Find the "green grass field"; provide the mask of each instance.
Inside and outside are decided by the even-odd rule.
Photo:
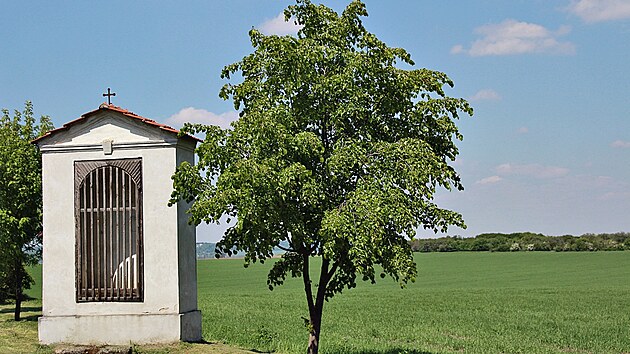
[[[403,289],[387,278],[374,285],[365,283],[334,298],[325,306],[320,350],[325,353],[542,353],[630,353],[630,252],[563,253],[547,252],[514,253],[433,253],[416,255],[419,271],[417,282]],[[293,280],[271,292],[267,290],[265,281],[268,264],[243,269],[241,260],[211,260],[199,262],[199,304],[204,316],[204,336],[207,340],[220,341],[262,351],[297,353],[304,351],[307,335],[301,316],[307,315],[301,281]]]
[[[332,299],[325,307],[320,353],[384,354],[410,353],[630,353],[630,252],[621,252],[570,253],[540,252],[497,253],[433,253],[415,255],[420,271],[416,282],[403,289],[386,278],[373,285],[365,283]],[[236,347],[247,348],[262,352],[304,353],[307,335],[301,317],[307,314],[301,280],[293,280],[271,292],[266,287],[266,274],[270,264],[256,264],[245,270],[240,259],[199,261],[198,265],[199,291],[199,306],[203,313],[204,339],[210,342],[221,342],[234,346],[181,346],[152,349],[140,348],[139,352],[156,353],[237,353]],[[41,302],[37,299],[26,303],[28,320],[16,324],[10,320],[10,306],[0,306],[0,352],[52,352],[51,348],[39,347],[36,342],[36,315]],[[37,285],[28,292],[31,297],[39,298],[42,290]],[[39,268],[35,268],[32,275],[40,283]]]
[[[29,271],[35,282],[31,289],[27,290],[26,294],[33,299],[23,303],[21,315],[22,321],[18,322],[13,321],[14,305],[10,304],[0,305],[0,353],[49,353],[48,348],[39,346],[37,340],[37,319],[41,314],[41,265],[30,268]]]

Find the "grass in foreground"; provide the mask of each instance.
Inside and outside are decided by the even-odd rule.
[[[375,285],[363,284],[334,298],[325,305],[320,353],[379,354],[414,353],[630,353],[630,252],[563,253],[545,252],[517,253],[436,253],[415,255],[420,271],[416,282],[403,289],[388,279],[381,280]],[[266,273],[270,265],[256,265],[243,270],[242,260],[211,260],[199,262],[199,303],[203,314],[204,338],[263,351],[298,353],[305,351],[307,335],[301,317],[307,317],[306,308],[301,280],[292,280],[271,292],[266,287]]]
[[[14,322],[14,312],[15,306],[13,303],[7,304],[0,304],[0,353],[48,353],[52,352],[48,347],[38,345],[37,328],[37,319],[41,314],[41,264],[28,269],[35,282],[35,284],[24,293],[33,299],[22,303],[21,321]]]
[[[41,314],[41,301],[37,299],[25,302],[22,314],[22,321],[15,322],[13,318],[14,304],[6,304],[0,305],[0,354],[22,353],[52,354],[57,350],[66,349],[65,353],[71,350],[79,352],[79,349],[88,347],[75,347],[64,345],[47,346],[38,344],[37,329],[37,319]],[[131,351],[135,354],[245,354],[252,352],[219,343],[175,343],[160,345],[134,345]],[[126,346],[108,347],[109,352],[118,353],[115,349],[128,349]]]
[[[417,282],[404,289],[388,279],[381,280],[375,285],[361,283],[357,288],[335,297],[325,306],[321,353],[379,354],[488,353],[630,353],[630,252],[570,253],[436,253],[415,255],[420,270]],[[294,278],[272,292],[267,289],[265,281],[270,264],[256,265],[244,270],[241,260],[210,260],[198,262],[199,292],[199,306],[203,313],[204,339],[213,344],[182,344],[133,347],[136,353],[204,353],[231,354],[248,352],[234,346],[265,352],[304,353],[307,336],[301,316],[307,316],[301,280]],[[53,353],[57,347],[39,346],[37,342],[37,317],[41,314],[40,289],[37,284],[27,293],[36,299],[24,303],[24,321],[13,322],[13,305],[0,305],[0,353]],[[34,279],[41,285],[40,268],[33,268]]]
[[[23,306],[21,314],[22,320],[18,322],[13,321],[14,311],[14,304],[0,305],[0,353],[48,353],[52,352],[45,347],[39,346],[37,339],[37,319],[41,314],[41,301],[37,300],[31,300],[23,303]]]
[[[26,293],[31,299],[22,303],[21,321],[14,321],[14,303],[0,304],[0,354],[27,353],[50,354],[62,349],[78,351],[79,347],[75,347],[64,345],[45,346],[38,343],[37,320],[41,315],[41,264],[28,270],[36,283]],[[245,354],[252,352],[220,343],[176,343],[161,345],[136,345],[132,347],[132,352],[136,354]],[[129,349],[125,347],[110,347],[104,348],[105,352],[117,353],[114,349]]]

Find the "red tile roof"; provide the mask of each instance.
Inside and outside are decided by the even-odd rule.
[[[117,112],[122,114],[127,117],[155,127],[160,129],[178,135],[180,131],[167,125],[159,123],[151,119],[140,116],[130,111],[112,104],[102,103],[99,108],[90,112],[84,114],[80,117],[65,124],[62,127],[54,129],[50,131],[38,138],[32,141],[33,144],[45,138],[55,134],[60,131],[66,130],[76,124],[86,120],[93,115],[104,110]],[[200,142],[204,140],[187,134],[183,136]]]

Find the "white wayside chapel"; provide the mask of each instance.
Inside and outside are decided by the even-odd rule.
[[[170,207],[168,203],[172,189],[171,177],[179,164],[185,161],[194,162],[193,151],[198,139],[190,136],[178,137],[177,130],[105,102],[97,109],[48,133],[35,141],[42,153],[43,189],[43,313],[39,320],[39,339],[41,343],[106,344],[150,343],[201,340],[201,314],[197,307],[195,227],[188,224],[186,212],[188,205],[182,201]]]

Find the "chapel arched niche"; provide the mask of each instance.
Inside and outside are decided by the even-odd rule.
[[[76,274],[76,302],[143,302],[143,248],[142,215],[142,162],[140,158],[132,159],[88,161],[75,161],[75,212],[76,246],[75,254]]]

